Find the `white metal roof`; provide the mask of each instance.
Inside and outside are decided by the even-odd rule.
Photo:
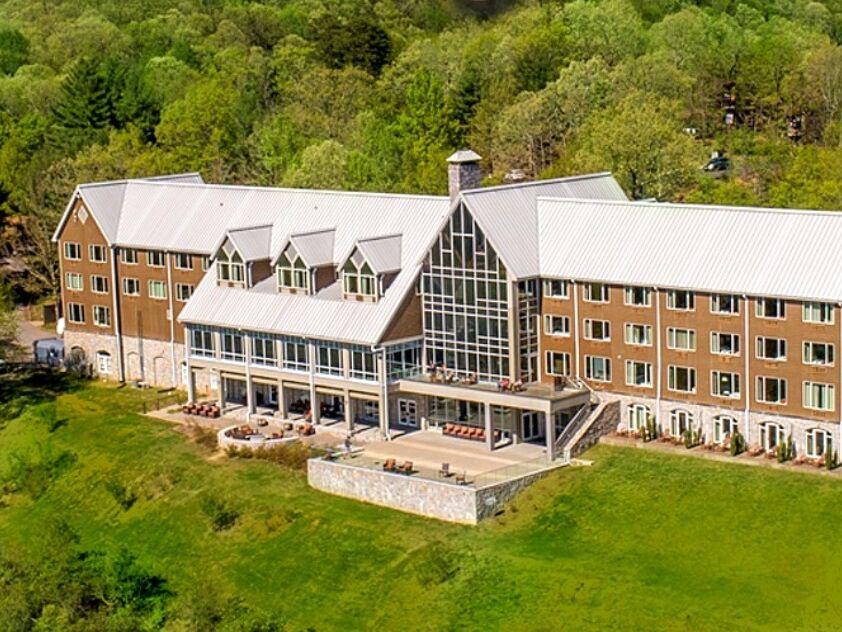
[[[270,256],[272,225],[268,225],[236,229],[232,229],[227,232],[228,237],[245,261],[255,261],[269,258]]]
[[[401,261],[401,246],[402,240],[401,235],[389,235],[387,236],[376,237],[357,240],[357,247],[376,274],[385,273],[396,271],[400,269]]]
[[[308,266],[313,267],[319,267],[334,264],[334,258],[335,228],[325,230],[311,231],[290,236],[289,240]],[[281,251],[285,250],[285,245],[281,245]]]
[[[538,229],[540,252],[540,271],[543,276],[591,281],[809,300],[842,301],[842,260],[835,256],[835,244],[842,243],[842,214],[833,212],[583,200],[538,199]]]
[[[538,226],[536,216],[536,200],[538,196],[564,198],[589,198],[611,200],[627,200],[625,193],[609,172],[590,175],[475,189],[462,192],[462,198],[482,230],[513,276],[519,278],[538,275]]]

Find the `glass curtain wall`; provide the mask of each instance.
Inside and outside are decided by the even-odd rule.
[[[537,280],[532,279],[518,283],[519,345],[520,379],[524,382],[530,382],[538,380],[538,351],[539,311],[538,284]]]

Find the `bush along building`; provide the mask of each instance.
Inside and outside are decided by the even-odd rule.
[[[266,408],[288,414],[310,409],[317,424],[322,416],[342,417],[349,426],[374,425],[386,437],[395,429],[425,428],[484,441],[489,451],[510,443],[536,442],[554,454],[568,422],[596,398],[620,410],[613,427],[637,431],[649,426],[676,437],[691,433],[722,444],[739,432],[746,443],[772,450],[791,439],[797,452],[817,458],[839,445],[840,411],[836,396],[842,377],[835,350],[842,341],[842,265],[815,244],[842,242],[842,215],[822,212],[693,206],[629,201],[609,173],[481,188],[479,155],[461,150],[449,158],[450,195],[445,197],[207,185],[196,174],[79,185],[54,235],[60,251],[66,350],[88,359],[102,376],[186,388],[191,401],[205,395],[255,412]]]

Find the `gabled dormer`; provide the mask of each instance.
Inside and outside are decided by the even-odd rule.
[[[218,284],[232,287],[251,287],[270,276],[271,272],[270,259],[271,225],[261,226],[229,230],[214,250],[214,256],[217,279]]]
[[[275,263],[275,271],[277,286],[280,292],[299,294],[314,294],[335,282],[335,273],[333,257],[335,229],[327,229],[291,235],[283,245]]]
[[[356,242],[340,268],[343,298],[347,300],[368,301],[376,301],[383,295],[400,269],[401,259],[401,235],[390,235],[379,237],[361,239]]]

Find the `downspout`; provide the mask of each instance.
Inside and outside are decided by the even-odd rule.
[[[661,425],[661,403],[663,374],[662,357],[662,338],[660,312],[660,288],[654,287],[656,306],[656,361],[657,371],[656,394],[656,404],[655,417],[656,431]]]
[[[117,247],[111,246],[111,279],[114,317],[114,326],[117,356],[118,381],[125,382],[125,377],[123,355],[122,332],[121,328],[120,307],[118,298],[118,294],[121,288],[117,278]]]
[[[753,347],[750,338],[750,327],[749,314],[750,310],[749,299],[747,295],[743,295],[744,311],[744,334],[745,342],[743,346],[744,360],[745,386],[745,406],[744,410],[745,426],[745,440],[747,447],[750,443],[750,400],[751,388],[750,365],[750,351]]]
[[[172,253],[165,251],[165,257],[167,265],[168,304],[170,327],[170,342],[171,364],[171,372],[172,386],[177,388],[176,354],[175,347],[175,325],[174,302],[173,296],[174,290],[172,279]]]

